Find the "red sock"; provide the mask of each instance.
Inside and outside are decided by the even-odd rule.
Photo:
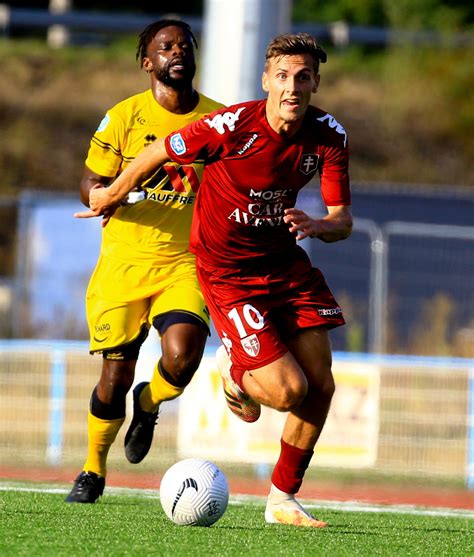
[[[304,475],[313,455],[313,451],[298,448],[287,443],[281,438],[281,452],[272,474],[272,482],[277,488],[286,493],[293,494],[297,493],[302,483]]]

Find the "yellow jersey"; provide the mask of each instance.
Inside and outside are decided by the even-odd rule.
[[[102,255],[133,264],[157,267],[186,253],[188,249],[193,208],[204,165],[197,163],[181,166],[171,162],[164,165],[141,187],[146,193],[146,200],[119,207],[103,230],[101,250]],[[156,139],[167,135],[223,106],[201,94],[197,105],[192,112],[185,114],[175,114],[168,111],[157,102],[150,89],[122,101],[109,110],[93,136],[85,163],[90,170],[102,176],[114,178],[138,155],[140,151]]]

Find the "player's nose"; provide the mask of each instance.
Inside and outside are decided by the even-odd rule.
[[[286,85],[287,91],[292,93],[296,91],[297,91],[297,82],[295,78],[290,76],[288,78],[287,76]]]
[[[179,44],[174,43],[176,44],[173,45],[172,52],[173,57],[180,56],[180,57],[184,57],[185,51],[185,49]]]

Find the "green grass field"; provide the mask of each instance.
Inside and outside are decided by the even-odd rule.
[[[426,556],[474,556],[474,513],[422,509],[378,508],[354,505],[307,504],[314,514],[331,523],[324,531],[265,524],[263,517],[264,503],[262,499],[232,498],[226,513],[221,520],[209,528],[175,526],[165,516],[160,505],[157,492],[149,491],[108,489],[101,501],[94,505],[71,505],[63,502],[67,488],[15,483],[0,483],[0,556],[111,556],[134,555],[213,557],[222,556],[337,556],[341,555]]]

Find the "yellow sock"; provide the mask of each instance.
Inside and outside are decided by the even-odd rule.
[[[147,412],[156,412],[161,402],[173,399],[177,397],[184,391],[184,387],[177,387],[172,385],[163,378],[158,369],[158,363],[154,369],[153,375],[149,384],[140,392],[140,405],[143,410]]]
[[[111,446],[115,440],[117,434],[125,419],[123,418],[112,420],[104,420],[94,416],[89,410],[88,417],[88,456],[83,468],[84,471],[93,472],[101,476],[105,477],[107,472],[106,463],[108,453]]]

